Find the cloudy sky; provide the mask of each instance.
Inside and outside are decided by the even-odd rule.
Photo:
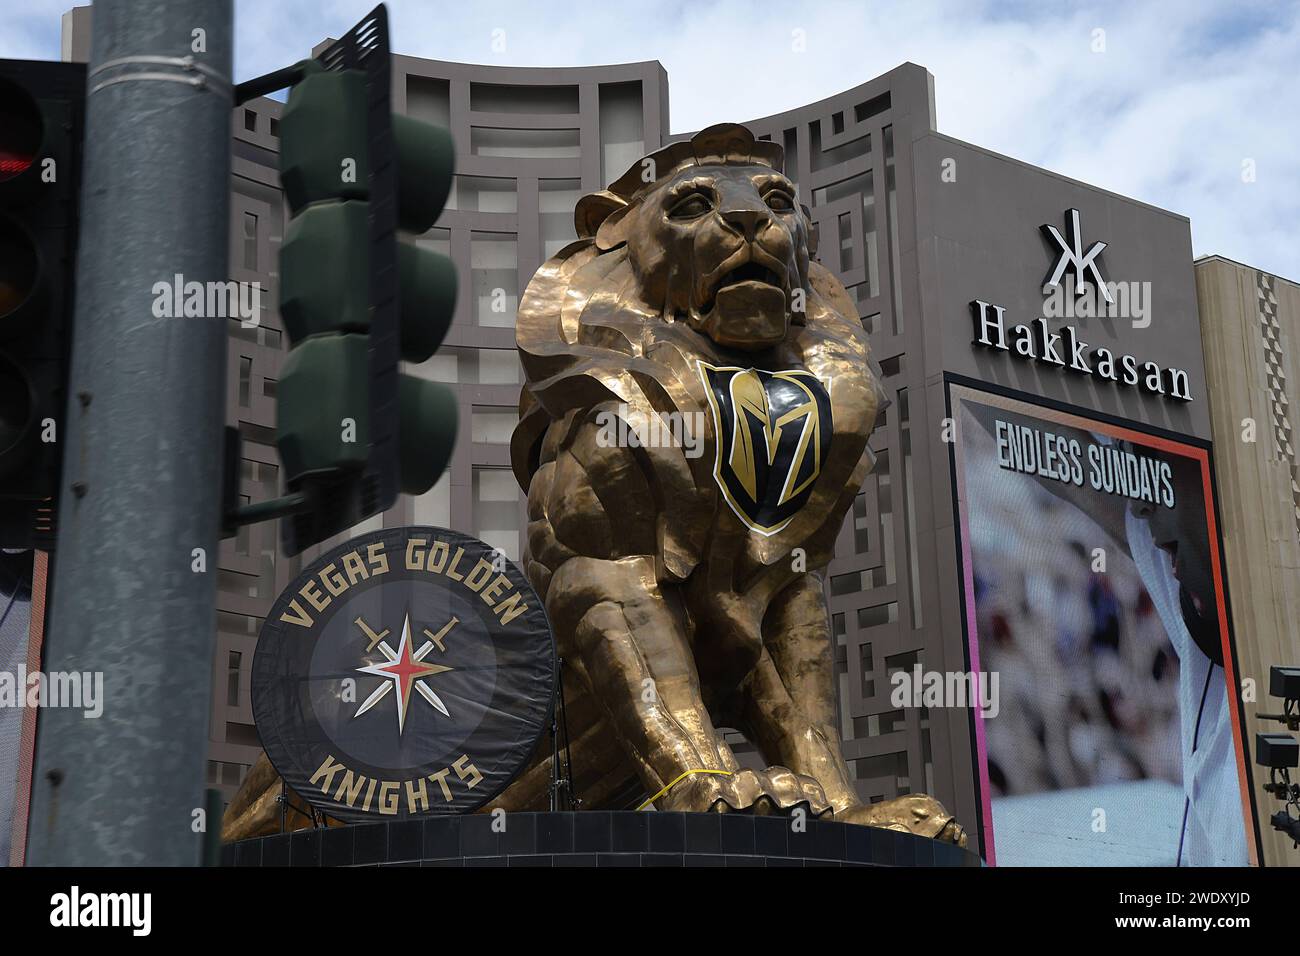
[[[673,131],[780,112],[850,88],[907,60],[923,65],[935,76],[939,131],[1191,217],[1196,254],[1217,253],[1300,281],[1300,0],[1168,0],[1084,4],[1053,1],[937,3],[918,0],[827,2],[589,0],[449,3],[436,0],[389,0],[396,52],[445,60],[524,66],[584,65],[656,59],[668,70]],[[320,38],[341,33],[373,7],[375,0],[236,0],[236,79],[245,79],[305,56]],[[60,16],[70,3],[26,0],[0,9],[0,57],[58,58]]]

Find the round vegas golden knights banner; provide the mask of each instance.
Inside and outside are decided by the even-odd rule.
[[[253,666],[251,692],[254,719],[269,760],[291,788],[326,814],[351,822],[474,810],[497,794],[524,767],[549,721],[555,675],[554,643],[542,604],[518,568],[483,542],[452,531],[427,526],[368,532],[316,559],[279,597],[261,630]]]

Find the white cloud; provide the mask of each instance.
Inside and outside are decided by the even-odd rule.
[[[781,112],[851,88],[908,60],[934,73],[939,131],[1191,217],[1196,254],[1215,252],[1295,279],[1300,276],[1300,126],[1295,117],[1300,97],[1300,6],[1293,2],[1176,2],[1070,4],[1054,0],[991,3],[829,2],[802,5],[758,0],[652,4],[627,0],[446,4],[429,0],[391,0],[396,52],[438,59],[515,66],[568,66],[658,59],[668,72],[673,131]],[[374,0],[241,0],[237,4],[236,74],[240,80],[304,57],[325,34],[337,35],[369,11]],[[56,57],[60,5],[40,1],[0,13],[0,56]],[[1242,183],[1242,162],[1254,160],[1257,181]],[[1097,29],[1104,30],[1105,52],[1092,51]],[[504,30],[504,50],[493,48],[494,30]],[[807,50],[794,50],[795,30],[802,31]]]

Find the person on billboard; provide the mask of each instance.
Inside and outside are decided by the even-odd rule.
[[[1180,662],[1178,695],[1184,799],[1176,866],[1249,865],[1237,761],[1224,662],[1224,644],[1207,527],[1200,464],[1192,458],[1054,423],[1047,427],[1059,440],[1102,449],[1096,460],[1086,461],[1080,481],[1035,474],[1040,486],[1090,517],[1131,559]],[[1097,489],[1088,478],[1087,465],[1114,465],[1112,454],[1143,456],[1168,476],[1169,487],[1154,502]],[[995,418],[1014,420],[1029,429],[1043,430],[1043,423],[993,409],[967,406],[981,426],[991,434],[996,431]]]
[[[1248,865],[1234,737],[1224,662],[1224,641],[1219,622],[1218,603],[1203,505],[1205,499],[1198,462],[1145,446],[1140,453],[1168,464],[1173,475],[1174,507],[1105,494],[1088,494],[1090,513],[1113,540],[1130,555],[1181,663],[1179,693],[1185,802],[1177,860],[1179,866]],[[1125,442],[1117,442],[1122,450],[1135,450]]]

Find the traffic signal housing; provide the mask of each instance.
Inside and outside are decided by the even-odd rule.
[[[427,361],[444,338],[453,314],[457,285],[454,265],[445,257],[397,238],[398,229],[419,235],[431,228],[443,209],[453,177],[454,145],[446,130],[391,113],[386,21],[382,7],[315,59],[300,63],[280,122],[281,182],[291,215],[280,250],[280,313],[292,345],[277,387],[277,443],[289,493],[305,495],[306,505],[282,524],[286,552],[294,554],[392,506],[397,494],[426,492],[444,471],[454,446],[458,417],[453,393],[445,386],[399,372],[399,361]]]
[[[1300,783],[1290,780],[1290,771],[1300,765],[1300,743],[1289,733],[1256,733],[1256,764],[1269,768],[1269,781],[1263,788],[1265,792],[1284,802],[1285,806],[1270,817],[1271,826],[1294,840],[1294,847],[1300,847]],[[1270,695],[1283,698],[1284,704],[1282,713],[1257,713],[1257,719],[1280,721],[1291,731],[1300,730],[1300,667],[1273,665],[1270,669]],[[1297,815],[1292,817],[1290,810],[1295,810]]]
[[[78,203],[86,76],[83,64],[0,60],[0,547],[53,549],[61,460],[68,359],[73,313],[74,268],[78,231]]]

